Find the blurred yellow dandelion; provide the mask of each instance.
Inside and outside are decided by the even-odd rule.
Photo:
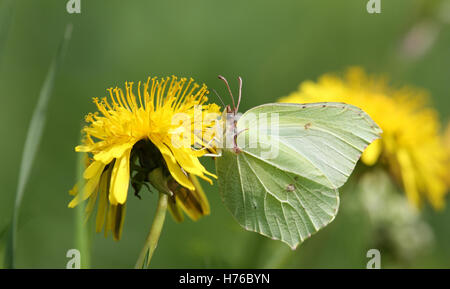
[[[133,92],[133,82],[125,83],[125,94],[121,88],[108,88],[110,100],[93,98],[99,112],[87,114],[86,121],[90,124],[83,128],[84,136],[83,143],[74,149],[78,152],[89,153],[89,163],[83,174],[85,184],[80,191],[76,186],[71,192],[74,197],[68,207],[74,207],[80,202],[89,198],[86,210],[89,217],[98,198],[98,206],[96,218],[96,231],[105,230],[105,235],[112,230],[114,239],[120,239],[125,212],[125,207],[130,181],[138,197],[139,189],[148,182],[161,193],[170,193],[169,208],[176,220],[182,221],[182,210],[194,220],[209,213],[209,204],[195,176],[211,181],[207,176],[217,177],[205,169],[198,158],[206,153],[206,149],[215,150],[210,145],[213,135],[204,132],[214,129],[214,119],[202,119],[199,123],[193,115],[198,111],[205,115],[220,114],[220,108],[214,104],[206,104],[208,91],[205,85],[201,86],[184,78],[173,77],[163,78],[150,78],[144,83],[138,82],[138,97]],[[180,123],[187,118],[177,119],[177,115],[187,117],[189,123]]]
[[[383,78],[371,77],[367,76],[361,68],[356,67],[348,70],[344,78],[333,75],[323,75],[317,83],[310,81],[303,82],[297,91],[279,100],[283,102],[300,103],[321,102],[342,102],[352,104],[366,111],[383,130],[382,138],[372,143],[363,153],[362,160],[365,164],[371,166],[379,163],[385,165],[391,174],[403,187],[410,202],[419,208],[425,198],[437,209],[444,207],[444,199],[448,189],[445,178],[448,171],[448,153],[444,146],[443,139],[439,133],[440,129],[437,113],[434,109],[426,107],[427,93],[422,90],[407,87],[399,89],[391,89]]]

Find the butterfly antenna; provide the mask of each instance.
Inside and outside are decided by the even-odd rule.
[[[234,98],[231,91],[230,87],[227,81],[224,76],[219,75],[218,78],[224,81],[226,85],[232,100],[233,106],[234,111],[236,111],[236,108]]]
[[[216,91],[215,89],[212,89],[213,91],[219,99],[223,105],[224,108],[226,106],[224,102],[220,96]]]
[[[241,100],[242,92],[242,84],[243,82],[241,77],[240,76],[238,77],[239,83],[239,90],[238,101],[236,109],[236,111],[238,111]]]

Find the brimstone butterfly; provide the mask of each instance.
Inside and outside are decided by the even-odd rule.
[[[369,144],[380,136],[381,130],[373,120],[362,110],[352,105],[341,103],[322,103],[296,104],[276,103],[263,105],[252,108],[239,117],[237,112],[241,98],[242,82],[240,77],[239,101],[236,107],[228,84],[224,77],[218,76],[225,82],[233,100],[233,108],[227,105],[222,118],[224,127],[221,154],[215,161],[220,193],[225,205],[241,226],[247,230],[257,232],[265,236],[286,242],[292,249],[332,221],[337,214],[339,203],[338,189],[347,181],[363,151]],[[223,145],[229,140],[230,145]]]

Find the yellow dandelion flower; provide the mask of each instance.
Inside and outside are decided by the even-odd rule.
[[[379,163],[385,164],[393,176],[403,187],[410,202],[419,207],[422,203],[423,199],[427,199],[435,208],[442,208],[448,187],[445,181],[445,176],[448,170],[447,160],[448,154],[444,147],[443,140],[439,133],[440,128],[437,114],[435,110],[425,106],[427,94],[421,90],[409,88],[391,89],[383,78],[370,77],[360,68],[350,68],[343,79],[334,75],[323,75],[317,83],[310,81],[303,82],[297,91],[279,100],[283,102],[305,103],[314,102],[342,102],[352,104],[366,111],[383,130],[382,138],[377,140],[368,147],[363,154],[362,161],[369,166]]]
[[[98,206],[96,220],[96,231],[100,232],[104,227],[105,235],[111,230],[115,239],[120,239],[125,212],[125,207],[130,182],[137,197],[141,186],[151,184],[157,191],[170,194],[169,208],[175,219],[180,222],[183,218],[182,211],[195,220],[204,215],[209,214],[209,205],[196,176],[213,183],[208,176],[217,177],[205,169],[198,159],[208,151],[215,151],[211,145],[215,122],[211,115],[220,115],[220,108],[214,104],[206,104],[208,91],[206,85],[200,86],[189,79],[173,77],[163,78],[149,78],[146,82],[137,84],[137,98],[133,91],[133,82],[125,82],[125,92],[119,87],[109,89],[109,101],[106,97],[101,100],[93,98],[99,112],[88,114],[85,119],[90,124],[83,128],[84,138],[83,143],[74,149],[78,152],[83,152],[89,155],[88,165],[83,174],[84,184],[80,191],[76,186],[70,193],[75,196],[68,206],[73,208],[80,202],[89,198],[86,210],[89,217],[98,198]]]

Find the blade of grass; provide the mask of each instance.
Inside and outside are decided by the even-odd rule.
[[[17,191],[16,192],[12,220],[9,235],[9,241],[7,247],[6,265],[10,268],[14,268],[16,264],[15,256],[17,243],[17,235],[18,219],[25,188],[28,180],[34,159],[41,139],[46,120],[47,109],[50,97],[53,90],[56,76],[65,54],[72,31],[72,26],[70,23],[66,28],[65,33],[57,52],[53,59],[40,92],[37,104],[33,113],[27,134],[22,155],[19,174]]]

